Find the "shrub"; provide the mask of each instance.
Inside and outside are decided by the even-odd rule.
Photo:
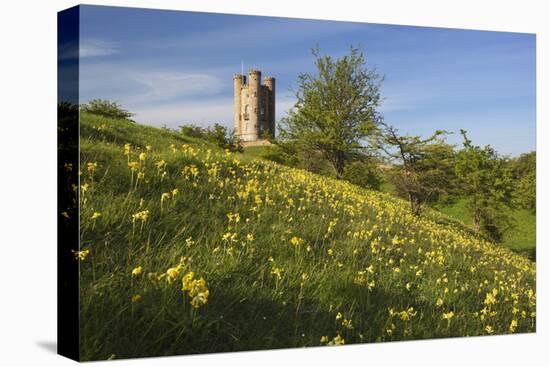
[[[185,135],[206,140],[213,143],[219,147],[224,149],[228,149],[231,151],[243,152],[243,148],[242,143],[238,137],[231,131],[221,124],[215,123],[212,127],[204,128],[191,124],[179,126],[181,133]]]
[[[345,167],[344,172],[343,178],[353,184],[363,187],[375,190],[379,190],[382,183],[382,180],[376,163],[371,160],[362,160],[354,161],[350,163]]]
[[[89,113],[110,118],[119,119],[127,119],[134,115],[128,111],[123,109],[117,102],[100,99],[95,99],[90,101],[86,104],[81,105],[81,110]]]

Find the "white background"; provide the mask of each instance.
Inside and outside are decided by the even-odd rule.
[[[0,249],[0,366],[63,366],[75,363],[55,354],[56,332],[56,12],[78,3],[74,1],[48,0],[44,1],[6,1],[2,3],[0,13]],[[317,366],[366,365],[476,366],[541,365],[550,360],[547,345],[550,341],[548,243],[549,235],[548,216],[549,199],[548,148],[542,141],[550,137],[543,121],[548,121],[550,100],[549,81],[550,57],[550,10],[544,9],[545,1],[415,0],[392,1],[388,0],[287,1],[235,0],[125,1],[94,1],[98,4],[326,19],[537,33],[537,131],[538,181],[537,251],[538,259],[537,333],[528,335],[483,337],[349,346],[334,348],[319,348],[162,358],[105,362],[117,366],[172,366],[199,365],[250,366],[313,365]]]

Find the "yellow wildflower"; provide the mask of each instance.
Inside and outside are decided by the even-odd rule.
[[[192,286],[192,281],[194,277],[194,272],[190,272],[188,273],[182,277],[182,291],[190,291]]]
[[[95,172],[98,166],[97,162],[88,162],[87,165],[87,169],[90,174],[96,173]]]
[[[136,161],[132,161],[128,163],[128,167],[133,171],[137,170],[139,167],[139,162]]]
[[[294,236],[293,236],[290,241],[290,242],[293,246],[297,246],[301,245],[304,241],[304,240],[298,237]]]
[[[454,312],[452,311],[445,313],[442,314],[442,319],[447,320],[451,320],[454,316]]]
[[[163,160],[161,160],[155,163],[155,164],[158,170],[161,170],[166,166],[166,162]]]
[[[171,283],[175,281],[179,274],[181,270],[181,266],[178,265],[178,266],[170,268],[166,271],[167,279],[168,282]]]
[[[132,215],[132,222],[134,223],[137,221],[141,221],[142,223],[146,221],[148,221],[147,220],[149,216],[149,210],[145,210],[136,213]]]
[[[73,251],[76,259],[81,261],[85,260],[88,255],[90,254],[90,250],[88,249],[84,250],[76,251]]]
[[[280,279],[282,278],[282,274],[284,270],[284,269],[277,267],[273,266],[275,267],[272,267],[271,274]]]
[[[332,341],[327,344],[333,346],[343,345],[345,344],[345,342],[344,337],[343,339],[339,333],[336,337],[334,337]]]
[[[516,330],[518,325],[518,321],[515,319],[513,319],[510,324],[509,329],[510,332],[514,333]]]

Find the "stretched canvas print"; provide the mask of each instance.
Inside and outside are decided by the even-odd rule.
[[[91,6],[69,8],[58,14],[58,234],[59,354],[81,361],[303,347],[340,346],[350,344],[536,332],[535,253],[535,34],[528,34],[192,12]]]

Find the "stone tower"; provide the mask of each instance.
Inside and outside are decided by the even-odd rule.
[[[234,76],[234,128],[237,135],[243,142],[264,142],[267,135],[274,136],[275,130],[275,78],[271,77],[264,77],[264,84],[261,84],[261,72],[257,70],[251,69],[248,73],[248,77],[238,74]]]

